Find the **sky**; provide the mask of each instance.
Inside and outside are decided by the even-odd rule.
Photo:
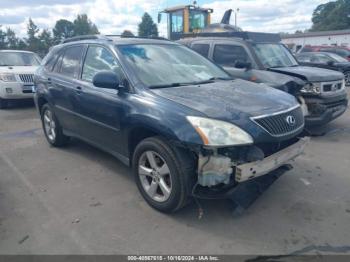
[[[192,3],[192,1],[186,0],[0,0],[0,23],[3,29],[9,27],[15,31],[18,36],[26,36],[26,25],[30,16],[40,29],[53,29],[56,20],[63,19],[74,20],[77,14],[86,13],[91,20],[95,23],[102,34],[119,34],[125,29],[131,30],[132,32],[137,33],[137,24],[141,21],[141,17],[144,12],[149,12],[152,16],[155,22],[157,21],[157,13],[167,7],[172,6]],[[311,18],[313,10],[320,4],[328,2],[323,0],[217,0],[213,1],[205,0],[196,0],[200,6],[213,8],[214,12],[212,18],[212,22],[219,22],[225,10],[230,9],[240,9],[238,16],[238,26],[244,30],[266,32],[289,32],[293,33],[297,30],[303,30],[311,27]],[[163,16],[163,22],[158,25],[161,36],[166,36],[166,20]],[[231,19],[231,23],[234,23],[234,15]]]

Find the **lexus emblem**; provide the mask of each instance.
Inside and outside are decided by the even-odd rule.
[[[291,126],[294,126],[296,122],[296,120],[294,116],[290,115],[289,114],[286,118],[286,122]]]

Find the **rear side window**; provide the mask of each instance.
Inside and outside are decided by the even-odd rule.
[[[57,53],[56,51],[52,56],[51,54],[51,58],[50,56],[47,62],[46,62],[44,66],[47,69],[45,70],[52,71],[53,71],[53,69],[56,63],[57,59],[59,55],[58,51]]]
[[[202,55],[202,56],[207,57],[208,57],[209,49],[209,44],[193,44],[191,48],[195,51]]]
[[[251,62],[246,51],[242,46],[230,45],[223,45],[219,44],[215,46],[214,53],[213,57],[214,61],[220,65],[227,66],[234,66],[237,61],[247,62]]]
[[[61,64],[62,63],[63,53],[64,52],[59,52],[58,54],[58,58],[56,62],[54,64],[52,71],[56,73],[59,73]]]
[[[78,78],[79,76],[80,66],[80,62],[82,57],[83,51],[83,47],[81,46],[73,46],[66,49],[62,60],[61,65],[60,73],[64,75],[69,77]]]
[[[121,70],[117,61],[113,54],[105,48],[98,46],[90,46],[88,49],[83,68],[82,76],[82,80],[91,82],[95,74],[101,71],[112,71],[116,73],[121,80],[122,76]]]

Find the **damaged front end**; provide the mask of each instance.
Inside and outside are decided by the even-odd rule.
[[[284,142],[255,145],[243,146],[224,148],[203,148],[198,155],[198,184],[203,187],[214,188],[229,186],[233,187],[240,183],[263,176],[275,170],[293,160],[303,152],[306,145],[309,141],[308,136],[300,139],[295,138]]]

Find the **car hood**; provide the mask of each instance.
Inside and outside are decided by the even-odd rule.
[[[15,73],[13,74],[23,73],[34,74],[34,73],[38,67],[39,66],[0,66],[0,73]]]
[[[243,80],[237,79],[230,81],[219,81],[207,84],[157,89],[152,89],[152,92],[162,97],[170,100],[202,113],[211,118],[219,119],[229,121],[242,120],[254,116],[270,114],[289,109],[297,104],[296,98],[286,93],[265,85],[257,84]]]
[[[294,67],[269,68],[271,69],[268,70],[275,72],[287,74],[292,76],[299,77],[307,81],[314,82],[322,82],[339,80],[343,78],[344,77],[342,73],[332,70],[324,69],[315,67],[301,66],[296,66]]]
[[[333,64],[335,65],[333,66],[344,68],[350,68],[350,62],[338,62]]]

